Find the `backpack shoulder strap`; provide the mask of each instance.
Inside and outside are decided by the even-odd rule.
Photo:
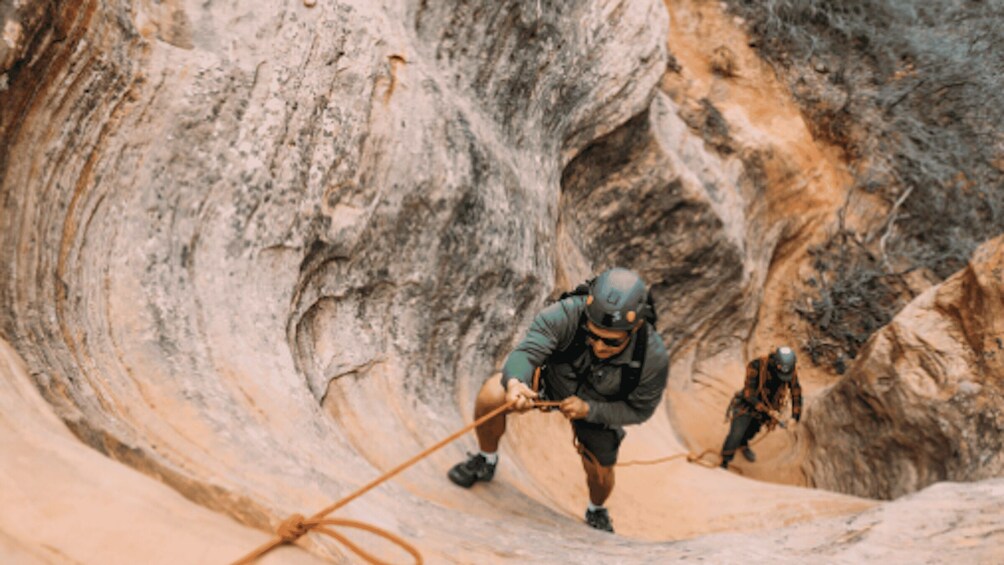
[[[585,311],[583,311],[576,323],[576,328],[574,336],[566,347],[560,350],[553,352],[545,364],[570,363],[578,359],[585,350],[586,346],[584,326],[586,319]],[[581,283],[573,289],[568,291],[562,292],[558,298],[547,303],[552,304],[571,297],[581,296],[585,296],[589,294],[590,286],[595,279],[590,279]]]
[[[639,330],[637,336],[637,340],[633,351],[631,363],[622,371],[621,376],[620,390],[616,396],[616,400],[626,400],[631,393],[636,389],[640,382],[641,374],[647,351],[648,333],[649,324],[645,322]]]
[[[556,364],[563,363],[570,363],[580,357],[586,348],[586,335],[584,330],[585,318],[585,313],[583,312],[578,320],[575,333],[569,344],[563,349],[553,352],[546,363]]]
[[[589,294],[592,283],[596,280],[592,278],[581,283],[574,288],[570,290],[562,292],[555,301],[559,301],[572,296],[585,296]]]

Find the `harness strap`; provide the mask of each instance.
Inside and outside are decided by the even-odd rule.
[[[632,355],[632,359],[627,368],[621,371],[621,378],[620,389],[614,400],[626,400],[631,393],[636,389],[640,382],[642,369],[647,351],[648,333],[648,324],[646,321],[642,326],[637,333],[636,341]]]
[[[782,410],[785,406],[789,387],[781,385],[776,394],[777,405],[775,406],[773,400],[775,399],[768,398],[768,393],[766,389],[766,384],[769,377],[768,371],[769,369],[769,356],[759,357],[759,365],[758,386],[757,391],[760,401],[771,410]]]

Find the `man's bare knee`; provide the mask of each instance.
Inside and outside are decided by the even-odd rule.
[[[501,375],[497,373],[490,376],[483,384],[478,394],[477,400],[479,405],[492,406],[499,406],[505,402],[505,391],[501,384]]]
[[[603,466],[597,463],[595,464],[587,460],[584,460],[584,466],[587,474],[593,477],[605,477],[613,474],[614,466]]]
[[[505,403],[505,392],[500,382],[500,374],[494,374],[485,381],[478,394],[475,407],[475,419],[479,418],[493,411]],[[499,441],[506,429],[506,414],[499,414],[480,425],[476,430],[481,450],[488,452],[495,452],[498,448]]]

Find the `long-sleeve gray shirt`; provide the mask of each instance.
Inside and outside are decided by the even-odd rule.
[[[615,400],[620,390],[622,373],[630,364],[639,333],[633,334],[630,342],[621,353],[609,359],[599,360],[593,356],[588,346],[570,360],[562,352],[571,347],[577,331],[584,320],[586,296],[573,296],[549,305],[535,317],[525,337],[509,355],[503,367],[502,376],[503,386],[513,377],[531,387],[535,368],[547,364],[544,376],[547,398],[558,401],[574,394],[589,403],[589,413],[585,420],[610,426],[621,426],[641,423],[650,417],[661,400],[667,383],[669,359],[665,345],[660,335],[650,326],[647,331],[648,341],[637,387],[623,400]]]

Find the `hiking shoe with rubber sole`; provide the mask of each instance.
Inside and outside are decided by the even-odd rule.
[[[482,481],[486,482],[492,480],[495,472],[496,464],[488,463],[485,457],[479,453],[475,454],[468,453],[469,458],[465,461],[454,466],[448,473],[448,478],[454,483],[465,488],[471,487],[475,482]]]
[[[614,532],[611,519],[606,508],[597,508],[599,509],[593,510],[586,509],[585,520],[590,527],[600,530],[612,533]]]
[[[742,447],[742,453],[745,459],[750,462],[756,462],[756,453],[748,446]]]

